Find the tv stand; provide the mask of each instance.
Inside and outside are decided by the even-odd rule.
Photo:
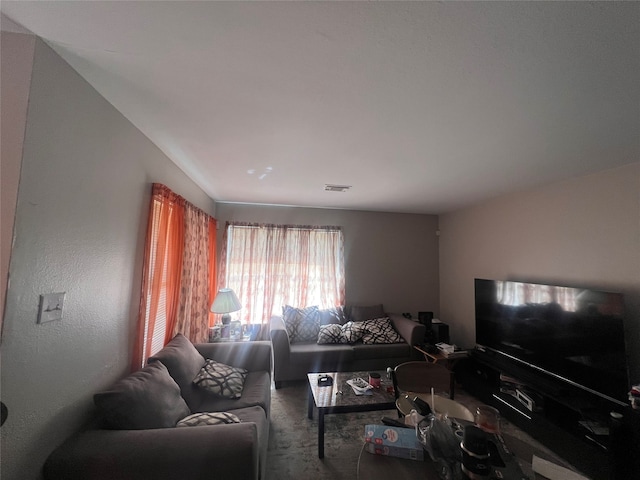
[[[640,439],[631,437],[640,431],[639,414],[628,406],[624,406],[579,388],[496,353],[474,349],[466,360],[460,362],[456,371],[456,380],[460,382],[465,390],[482,401],[498,409],[503,417],[531,435],[593,480],[611,480],[613,471],[629,472],[628,478],[633,478],[630,472],[637,472],[640,467]],[[611,411],[622,414],[623,432],[611,429]],[[519,400],[512,386],[521,385],[521,394]],[[614,441],[613,434],[624,436],[625,442]],[[528,399],[534,399],[535,405],[526,405]]]

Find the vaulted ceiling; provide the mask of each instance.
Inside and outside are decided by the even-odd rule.
[[[7,18],[41,37],[216,201],[257,203],[432,214],[450,211],[492,197],[640,160],[640,3],[611,2],[205,2],[2,1],[0,9]],[[345,193],[325,191],[325,183],[352,186]]]

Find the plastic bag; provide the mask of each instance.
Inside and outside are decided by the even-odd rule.
[[[416,427],[416,434],[418,439],[431,458],[436,464],[436,468],[441,479],[446,480],[456,480],[463,477],[460,467],[461,458],[460,441],[455,434],[452,424],[449,418],[445,416],[441,417],[431,414],[420,421]]]

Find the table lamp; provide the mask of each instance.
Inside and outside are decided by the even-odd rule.
[[[211,306],[211,312],[218,314],[222,314],[222,319],[221,319],[223,327],[222,332],[224,337],[228,336],[229,332],[229,325],[231,321],[231,317],[229,313],[237,311],[242,308],[241,304],[233,290],[228,288],[224,288],[219,290],[213,303]]]

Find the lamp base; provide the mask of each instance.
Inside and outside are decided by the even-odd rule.
[[[230,325],[226,324],[228,325],[222,325],[220,331],[220,338],[223,339],[229,339],[230,337],[230,332],[231,330]]]
[[[231,317],[232,316],[227,313],[223,314],[221,320],[222,324],[221,331],[221,338],[226,339],[230,338],[230,333],[231,329],[230,327]]]

